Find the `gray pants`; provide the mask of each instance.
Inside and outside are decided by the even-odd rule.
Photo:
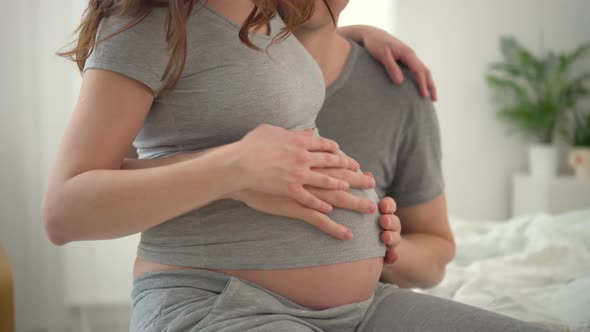
[[[385,332],[390,331],[479,331],[543,331],[538,328],[511,318],[459,303],[417,293],[380,283],[371,298],[365,301],[339,306],[324,310],[312,310],[301,306],[281,296],[247,281],[216,272],[194,269],[196,270],[166,271],[144,274],[135,281],[133,292],[133,312],[130,331],[146,331],[263,332],[295,332],[324,331],[328,332],[367,331]]]

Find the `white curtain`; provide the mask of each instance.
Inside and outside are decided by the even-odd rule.
[[[2,1],[0,25],[0,42],[3,47],[0,57],[2,67],[0,107],[0,151],[2,158],[0,165],[0,241],[7,251],[12,262],[15,285],[17,331],[39,330],[48,331],[65,331],[64,285],[62,275],[62,249],[50,245],[45,236],[40,218],[40,208],[43,189],[47,174],[66,120],[73,107],[79,80],[73,65],[55,56],[55,52],[67,43],[80,17],[84,1],[66,0],[43,1],[39,0],[22,0],[18,1]]]

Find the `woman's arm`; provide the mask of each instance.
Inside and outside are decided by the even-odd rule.
[[[233,191],[240,189],[240,177],[227,161],[231,158],[232,150],[229,146],[222,151],[183,163],[162,167],[131,171],[120,171],[119,167],[129,145],[144,121],[153,99],[151,91],[141,84],[121,75],[106,71],[90,70],[84,75],[79,99],[62,141],[53,170],[49,178],[43,202],[43,212],[46,229],[50,240],[58,245],[77,240],[104,239],[125,236],[144,230],[176,216],[214,201]]]
[[[229,194],[228,198],[240,201],[252,208],[265,213],[302,220],[318,228],[327,233],[337,237],[334,233],[339,230],[333,228],[334,222],[328,215],[302,205],[290,198],[267,194],[252,190],[243,190]],[[375,205],[369,200],[360,198],[342,190],[323,190],[315,188],[306,188],[316,196],[334,206],[363,213],[374,213]],[[373,189],[375,181],[372,175],[366,173],[362,174],[344,168],[328,168],[315,170],[329,176],[347,181],[351,188],[366,189]],[[157,167],[181,162],[195,158],[219,148],[220,147],[194,153],[185,153],[174,156],[151,160],[125,159],[122,168],[137,169]]]
[[[146,168],[151,168],[155,167],[164,166],[189,160],[194,159],[207,153],[218,149],[226,145],[218,147],[213,148],[200,150],[196,152],[191,152],[183,153],[168,157],[155,159],[148,159],[126,158],[122,161],[121,169],[126,170],[134,170]]]
[[[392,36],[385,31],[371,26],[363,25],[352,25],[338,28],[338,32],[343,36],[360,44],[376,59],[383,64],[393,82],[399,85],[403,80],[403,75],[401,70],[396,62],[398,60],[404,63],[411,71],[414,75],[416,79],[420,93],[424,97],[430,96],[433,101],[438,100],[436,88],[430,71],[417,56],[413,49],[398,39]]]
[[[239,141],[193,159],[172,165],[136,170],[121,170],[120,166],[131,142],[143,124],[153,100],[152,92],[144,85],[125,76],[104,70],[88,70],[84,76],[77,105],[63,137],[53,170],[49,178],[43,202],[43,218],[48,236],[53,243],[60,244],[78,240],[103,239],[125,236],[147,229],[172,218],[220,199],[233,192],[248,189],[254,189],[271,194],[290,197],[302,204],[320,211],[330,211],[331,207],[303,187],[307,185],[328,189],[347,189],[349,183],[314,171],[313,167],[329,167],[358,168],[358,164],[343,156],[337,155],[338,145],[331,140],[312,136],[310,132],[292,133],[281,128],[264,125],[252,131]]]

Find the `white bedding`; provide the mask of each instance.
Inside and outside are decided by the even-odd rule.
[[[447,268],[447,273],[440,285],[424,292],[483,308],[527,321],[540,322],[569,327],[569,331],[590,331],[590,209],[556,216],[541,215],[520,217],[506,222],[472,222],[452,219],[451,224],[457,243],[456,257]]]

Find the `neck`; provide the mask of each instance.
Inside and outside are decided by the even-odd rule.
[[[249,14],[254,8],[254,3],[250,0],[207,0],[204,4],[221,14],[227,19],[240,26],[242,26]],[[252,28],[249,30],[254,33],[258,33],[268,35],[269,29],[269,24],[265,25],[267,26]]]
[[[328,26],[313,30],[298,29],[301,31],[296,31],[295,35],[319,65],[324,76],[326,87],[330,86],[339,76],[345,65],[351,48],[349,42],[338,34],[332,25],[326,25]]]

